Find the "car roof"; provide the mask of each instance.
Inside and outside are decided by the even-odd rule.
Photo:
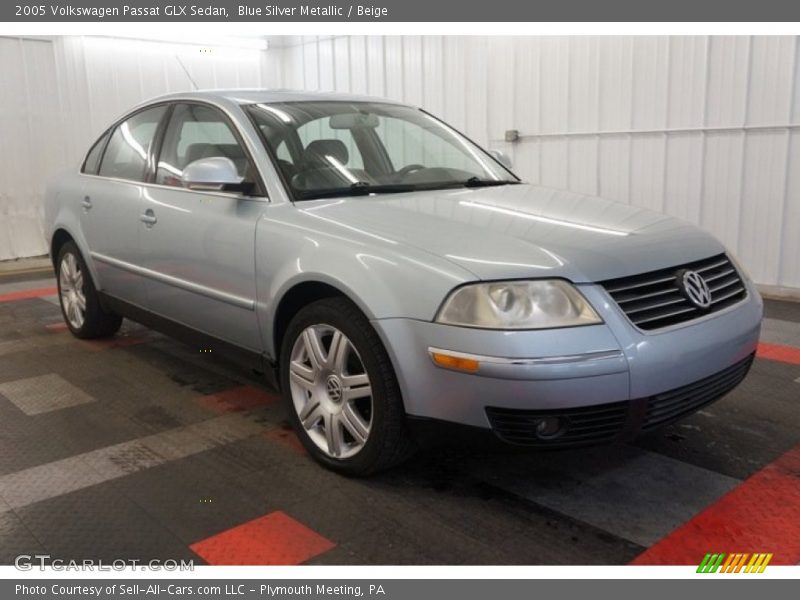
[[[329,92],[313,92],[284,89],[211,89],[169,94],[151,99],[146,104],[160,101],[193,99],[211,101],[220,101],[237,104],[293,102],[312,101],[372,102],[377,102],[401,104],[392,100],[372,96],[348,94]]]

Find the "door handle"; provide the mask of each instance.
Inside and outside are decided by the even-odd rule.
[[[157,219],[155,215],[153,210],[147,209],[141,216],[140,214],[140,219],[147,227],[151,227],[157,223]]]
[[[82,206],[85,212],[92,208],[92,204],[91,199],[88,195],[86,196],[85,196],[81,203]]]

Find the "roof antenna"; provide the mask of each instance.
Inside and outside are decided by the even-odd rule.
[[[176,53],[175,57],[177,61],[183,70],[187,77],[191,83],[194,91],[198,91],[198,86],[194,80],[186,67],[179,56]]]

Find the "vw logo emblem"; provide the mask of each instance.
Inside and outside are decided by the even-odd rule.
[[[691,270],[685,270],[678,273],[678,282],[685,296],[696,306],[700,308],[705,309],[711,306],[711,292],[707,283],[700,274]]]
[[[342,399],[343,392],[341,384],[338,378],[332,375],[327,379],[326,386],[326,390],[330,399],[335,402],[337,402]]]

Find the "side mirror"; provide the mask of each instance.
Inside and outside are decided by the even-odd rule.
[[[194,190],[249,193],[252,189],[252,184],[243,182],[243,178],[238,173],[236,166],[232,160],[226,157],[210,157],[193,161],[184,168],[181,177],[184,187]]]
[[[505,167],[510,170],[513,168],[512,160],[507,154],[501,151],[497,150],[490,150],[489,152],[493,158],[494,158]]]

